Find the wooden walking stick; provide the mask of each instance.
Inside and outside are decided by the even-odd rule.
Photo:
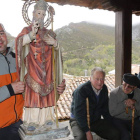
[[[128,107],[126,107],[125,112],[126,110],[126,114],[128,114]]]
[[[133,136],[134,128],[134,115],[135,109],[133,109],[132,112],[132,125],[131,136],[131,140],[133,140]]]
[[[87,120],[88,126],[90,129],[90,120],[89,107],[89,102],[88,98],[86,98],[87,110]]]
[[[134,115],[135,109],[133,109],[132,112],[132,126],[131,130],[132,128],[131,133],[131,140],[133,140],[133,136],[134,128]],[[126,114],[128,114],[128,107],[126,107]]]

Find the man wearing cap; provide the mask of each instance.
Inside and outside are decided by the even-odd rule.
[[[24,92],[24,88],[25,88],[24,82],[17,82],[16,64],[15,59],[15,55],[12,51],[12,48],[8,47],[7,46],[8,41],[7,40],[6,32],[2,24],[0,22],[0,80],[1,78],[0,83],[0,140],[20,140],[18,133],[18,129],[20,125],[23,122],[19,119],[21,119],[23,110],[23,101],[24,103],[23,97],[21,93]]]
[[[115,126],[120,130],[121,134],[121,140],[130,140],[131,138],[130,133],[131,135],[132,123],[132,110],[135,109],[135,111],[134,118],[135,116],[134,123],[134,134],[133,136],[135,140],[140,140],[140,122],[138,118],[139,115],[140,117],[140,89],[136,88],[139,84],[140,83],[138,78],[136,76],[129,73],[123,75],[123,81],[122,85],[114,89],[110,94],[109,105],[109,110],[112,117],[113,115],[113,119],[112,119],[114,126]],[[125,111],[128,110],[128,112]]]

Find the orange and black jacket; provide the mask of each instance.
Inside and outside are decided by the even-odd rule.
[[[23,106],[24,102],[22,94],[14,94],[14,91],[11,85],[11,83],[15,81],[17,78],[16,68],[15,53],[12,52],[12,48],[7,47],[7,53],[4,57],[4,55],[0,53],[0,128],[3,128],[15,123],[16,122],[20,119],[21,119],[23,110]]]

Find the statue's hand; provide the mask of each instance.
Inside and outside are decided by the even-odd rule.
[[[35,19],[32,26],[32,30],[29,35],[31,39],[31,40],[36,38],[36,35],[38,31],[39,27],[38,21],[35,21]]]
[[[57,41],[52,37],[48,34],[49,35],[44,36],[44,39],[43,40],[49,45],[53,45],[51,46],[57,47]]]
[[[34,40],[35,43],[36,41],[36,35],[38,31],[39,27],[38,21],[36,22],[35,20],[32,25],[32,31],[28,34],[31,41]],[[23,46],[24,46],[24,45],[23,44]]]
[[[38,21],[34,21],[32,27],[32,31],[35,35],[38,31],[39,27]]]

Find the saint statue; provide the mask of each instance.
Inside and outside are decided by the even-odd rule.
[[[25,94],[25,102],[24,107],[25,105],[23,120],[28,124],[32,123],[35,125],[43,125],[46,121],[51,120],[55,120],[54,113],[54,107],[59,96],[59,94],[63,93],[65,86],[65,80],[62,79],[62,59],[60,49],[58,43],[56,39],[56,34],[51,30],[46,29],[44,26],[44,19],[46,15],[47,5],[46,7],[46,2],[43,0],[38,0],[34,7],[32,24],[27,27],[23,28],[23,29],[16,39],[16,59],[18,76],[21,81],[25,80],[26,85]],[[54,73],[53,68],[55,68],[56,82],[56,86],[58,90],[57,94],[55,96],[54,87],[54,76],[53,78]],[[55,59],[55,65],[53,65],[53,59]],[[54,46],[54,51],[53,49]]]

